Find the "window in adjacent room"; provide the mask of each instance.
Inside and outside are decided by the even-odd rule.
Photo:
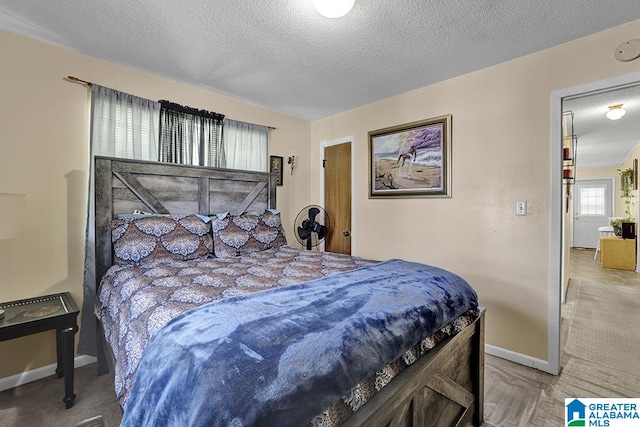
[[[579,212],[583,215],[605,215],[605,191],[604,187],[591,187],[589,188],[581,188],[580,197],[580,207]]]

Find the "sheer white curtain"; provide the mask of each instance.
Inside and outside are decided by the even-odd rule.
[[[95,218],[93,162],[94,155],[158,161],[158,132],[160,103],[141,98],[97,85],[92,85],[92,101],[89,177],[89,192],[85,247],[85,257],[83,291],[84,296],[81,317],[81,325],[78,352],[96,356],[96,319],[93,313],[94,297],[96,290],[94,216]]]
[[[232,169],[250,170],[257,171],[267,171],[268,163],[268,127],[228,119],[224,119],[222,140],[224,149],[224,167]]]
[[[92,96],[92,131],[91,140],[93,155],[96,155],[158,161],[158,132],[160,103],[113,90],[102,86],[93,85]]]

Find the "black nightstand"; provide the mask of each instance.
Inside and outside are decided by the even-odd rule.
[[[0,310],[4,310],[4,316],[0,321],[0,341],[8,340],[19,337],[54,329],[56,330],[57,364],[56,374],[58,378],[64,377],[65,393],[63,400],[67,409],[72,407],[76,396],[73,392],[74,368],[74,335],[78,331],[77,320],[79,309],[69,292],[3,303],[0,303]]]

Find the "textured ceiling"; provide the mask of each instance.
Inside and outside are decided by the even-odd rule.
[[[578,137],[577,162],[578,167],[591,167],[620,166],[630,153],[640,141],[640,85],[633,86],[592,94],[574,99],[564,101],[562,110],[574,112],[574,134]],[[605,115],[608,110],[608,106],[622,103],[626,113],[621,119],[614,121],[607,119]]]
[[[325,19],[314,10],[311,0],[181,0],[0,0],[0,28],[58,45],[91,56],[204,88],[299,118],[314,120],[547,48],[640,18],[639,0],[502,0],[357,0],[351,12],[340,19]],[[595,166],[599,163],[620,164],[639,138],[632,128],[624,124],[632,121],[627,117],[614,124],[605,122],[599,130],[585,130],[580,139],[579,163]],[[589,97],[575,103],[574,108],[588,110]],[[576,134],[585,126],[581,113],[576,115]],[[614,103],[607,100],[591,100],[601,108]]]
[[[598,0],[393,0],[357,0],[351,12],[340,19],[325,19],[314,10],[311,0],[161,0],[0,0],[0,28],[49,42],[88,55],[208,89],[300,118],[314,120],[562,43],[640,18],[639,0],[617,0],[613,2]]]

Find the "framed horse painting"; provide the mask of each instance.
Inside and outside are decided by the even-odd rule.
[[[368,133],[369,143],[369,198],[388,197],[451,197],[451,114],[429,119],[372,131]]]

